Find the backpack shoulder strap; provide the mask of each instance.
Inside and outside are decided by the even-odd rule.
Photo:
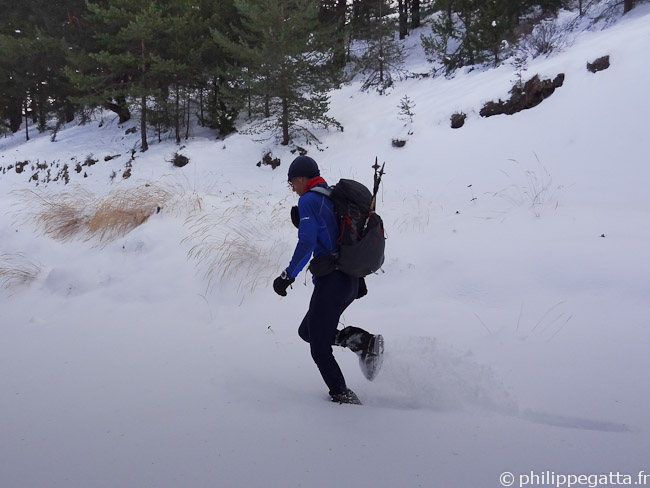
[[[331,199],[332,187],[324,187],[316,186],[309,189],[308,191],[314,192],[325,196]],[[322,242],[321,240],[317,238],[317,241],[320,246],[327,251],[329,255],[338,256],[338,253],[334,253],[328,250],[326,246]]]
[[[332,189],[328,187],[328,188],[316,186],[317,187],[313,187],[308,191],[310,191],[321,194],[327,197],[331,197]]]

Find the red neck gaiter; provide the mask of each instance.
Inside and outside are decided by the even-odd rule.
[[[322,177],[318,176],[313,178],[308,181],[306,186],[304,191],[308,191],[312,188],[321,183],[327,184],[325,180]]]

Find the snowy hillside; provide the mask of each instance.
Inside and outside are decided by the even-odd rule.
[[[387,228],[387,260],[382,272],[367,279],[369,294],[346,310],[344,321],[385,335],[386,364],[375,382],[366,382],[351,351],[335,351],[348,383],[365,405],[333,405],[297,329],[307,307],[312,287],[309,274],[302,273],[285,299],[277,296],[269,285],[290,260],[296,236],[288,214],[296,199],[285,183],[291,150],[241,133],[219,141],[199,130],[180,148],[168,140],[136,153],[138,138],[107,113],[102,122],[64,128],[53,144],[45,133],[25,143],[21,134],[0,140],[0,484],[7,488],[281,487],[431,487],[568,486],[568,475],[591,475],[588,486],[607,486],[597,475],[620,474],[619,484],[636,484],[650,468],[649,372],[650,368],[650,207],[647,120],[650,109],[650,5],[642,4],[606,30],[583,31],[560,53],[531,60],[523,77],[565,75],[564,84],[538,106],[511,116],[479,117],[484,102],[506,98],[516,75],[512,66],[400,82],[386,95],[360,92],[358,82],[332,93],[331,112],[346,131],[319,132],[321,147],[305,146],[330,184],[350,176],[370,185],[375,157],[387,165],[378,208]],[[126,210],[134,201],[153,215],[133,215],[134,229],[123,235],[97,234],[98,214],[115,200]],[[415,103],[411,136],[397,114],[405,94]],[[409,67],[417,73],[428,69],[413,34]],[[586,70],[586,63],[609,54],[612,66],[595,74]],[[268,150],[283,162],[278,169],[256,164]],[[451,130],[449,117],[459,111],[468,115],[464,127]],[[191,160],[183,169],[169,163],[176,151]],[[75,225],[56,227],[57,217],[66,211]],[[407,135],[406,146],[395,149],[392,139]],[[122,177],[133,156],[130,179]]]

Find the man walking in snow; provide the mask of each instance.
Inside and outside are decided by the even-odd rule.
[[[301,338],[310,344],[311,354],[328,388],[333,402],[357,404],[361,403],[355,393],[347,387],[344,377],[332,351],[332,345],[347,347],[359,356],[361,366],[372,364],[373,374],[372,379],[378,370],[383,349],[383,336],[373,335],[360,328],[347,327],[338,332],[339,320],[344,310],[357,298],[364,296],[367,292],[363,278],[352,277],[337,269],[323,276],[313,277],[314,287],[308,311],[301,323],[298,331]],[[291,164],[288,173],[288,180],[292,188],[299,196],[297,215],[292,210],[292,219],[298,228],[298,242],[289,265],[273,283],[274,290],[281,296],[286,296],[288,288],[311,258],[338,252],[339,219],[329,198],[310,189],[319,186],[327,188],[327,182],[321,177],[317,163],[309,156],[299,156]]]

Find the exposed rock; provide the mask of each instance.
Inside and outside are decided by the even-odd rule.
[[[180,168],[186,166],[189,162],[190,160],[186,156],[176,153],[175,153],[171,161],[174,166]]]
[[[609,68],[610,64],[609,55],[607,55],[597,59],[591,63],[587,63],[587,68],[590,72],[595,73]]]
[[[269,165],[273,169],[277,168],[281,164],[281,160],[278,158],[273,158],[272,152],[268,152],[263,156],[262,160],[257,163],[257,166],[260,167],[263,165]]]
[[[501,100],[497,102],[487,102],[481,110],[479,115],[486,117],[502,114],[506,114],[511,115],[526,109],[532,108],[538,105],[545,99],[549,97],[554,93],[555,89],[562,86],[566,75],[562,73],[556,76],[553,80],[548,79],[542,80],[537,74],[522,86],[516,86],[511,89],[511,98],[505,102]]]
[[[466,117],[466,114],[462,113],[456,113],[451,116],[451,128],[455,129],[460,128],[464,125]]]
[[[303,156],[307,154],[308,151],[302,147],[300,146],[295,146],[295,148],[291,150],[291,153],[294,154],[297,152],[301,155]]]
[[[24,169],[25,166],[29,164],[29,161],[26,161],[22,162],[17,162],[15,166],[15,172],[18,173],[22,173]]]

